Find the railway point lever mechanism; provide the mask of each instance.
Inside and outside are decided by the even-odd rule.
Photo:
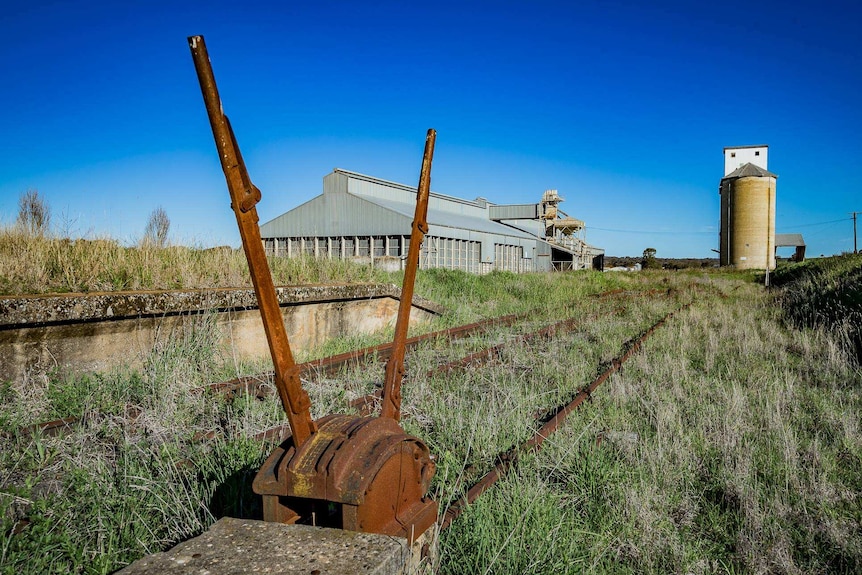
[[[348,530],[406,537],[411,543],[437,521],[438,505],[426,495],[436,468],[424,441],[407,434],[399,425],[406,339],[421,242],[428,230],[427,215],[431,167],[437,132],[428,129],[417,194],[417,201],[391,356],[386,365],[381,415],[377,417],[332,414],[313,421],[310,411],[311,406],[292,354],[261,238],[256,207],[262,193],[251,183],[235,137],[221,103],[203,36],[190,36],[188,40],[206,108],[245,251],[274,366],[275,383],[293,435],[275,449],[254,478],[253,490],[262,496],[264,520],[286,523],[306,523]]]

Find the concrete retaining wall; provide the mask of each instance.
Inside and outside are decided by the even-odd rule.
[[[128,292],[0,297],[0,380],[13,380],[51,369],[100,370],[119,364],[138,365],[158,343],[180,338],[194,323],[205,319],[214,323],[224,350],[241,358],[266,357],[269,353],[254,293],[250,288],[199,290]],[[393,285],[369,284],[281,286],[277,290],[292,348],[296,352],[315,347],[336,336],[349,336],[372,332],[394,323],[401,289]],[[424,321],[442,311],[437,305],[415,297],[410,321]]]

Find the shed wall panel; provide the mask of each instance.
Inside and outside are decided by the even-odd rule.
[[[519,204],[517,205],[493,205],[488,207],[488,215],[491,220],[531,220],[539,218],[540,214],[540,204]]]

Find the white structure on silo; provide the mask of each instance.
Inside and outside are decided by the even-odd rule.
[[[768,170],[767,162],[768,156],[768,145],[748,145],[750,146],[724,147],[724,175],[725,177],[747,163],[750,163],[763,169]]]

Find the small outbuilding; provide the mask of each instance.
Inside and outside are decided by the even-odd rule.
[[[796,233],[792,233],[788,234],[775,234],[775,243],[776,249],[784,247],[795,247],[795,252],[791,259],[796,262],[802,262],[805,257],[806,246],[802,234]]]

